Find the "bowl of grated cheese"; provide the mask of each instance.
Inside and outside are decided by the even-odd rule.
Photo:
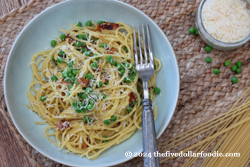
[[[217,49],[222,50],[232,50],[237,48],[245,44],[250,38],[250,5],[248,0],[202,0],[196,13],[195,23],[198,30],[200,36],[202,40],[210,46]]]

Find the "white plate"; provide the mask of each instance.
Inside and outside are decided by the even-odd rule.
[[[91,160],[79,156],[75,154],[66,154],[63,152],[59,152],[57,147],[53,146],[43,135],[43,131],[46,125],[35,125],[35,121],[42,121],[37,114],[31,112],[24,104],[29,104],[27,94],[27,90],[32,78],[32,71],[29,64],[32,56],[36,53],[44,50],[50,46],[50,41],[56,37],[53,36],[60,36],[59,28],[68,29],[70,24],[74,24],[78,21],[84,23],[88,20],[92,20],[96,22],[99,20],[103,20],[111,22],[123,22],[132,25],[147,23],[149,24],[153,46],[154,56],[162,61],[162,68],[158,74],[157,81],[157,86],[161,88],[161,94],[157,96],[155,103],[158,109],[158,113],[156,121],[156,129],[158,138],[164,131],[170,121],[176,106],[179,92],[179,73],[176,58],[169,42],[164,34],[158,26],[148,17],[144,13],[133,7],[122,2],[109,0],[75,0],[73,1],[66,1],[51,7],[47,9],[33,19],[21,32],[13,45],[8,58],[5,71],[4,86],[5,99],[12,119],[16,127],[25,140],[38,151],[53,160],[71,166],[110,166],[124,162],[132,158],[125,157],[125,152],[129,151],[133,153],[138,153],[142,151],[142,131],[138,130],[133,136],[119,145],[112,147],[100,155],[97,159]]]

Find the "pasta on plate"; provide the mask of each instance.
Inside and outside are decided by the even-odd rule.
[[[44,129],[44,134],[47,139],[61,150],[66,148],[66,152],[72,152],[86,157],[89,159],[95,159],[104,151],[114,145],[116,145],[129,138],[137,129],[141,129],[141,121],[142,112],[141,97],[143,97],[142,84],[135,69],[133,53],[133,33],[131,27],[121,22],[113,23],[99,21],[97,24],[92,21],[88,21],[85,27],[81,26],[80,22],[76,25],[72,25],[70,30],[59,30],[65,32],[55,40],[51,41],[53,49],[44,51],[36,54],[32,57],[31,66],[33,73],[32,81],[28,89],[28,96],[30,103],[27,107],[41,116],[45,120],[42,122],[36,122],[36,124],[48,123],[48,126]],[[154,59],[155,65],[155,73],[149,81],[150,96],[153,102],[155,98],[154,88],[156,87],[156,79],[157,73],[161,67],[161,63],[158,59]],[[35,89],[35,85],[39,85],[39,90]],[[156,107],[154,107],[155,118],[156,116]],[[50,128],[54,132],[49,132]]]

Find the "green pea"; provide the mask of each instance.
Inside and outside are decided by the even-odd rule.
[[[60,50],[59,53],[59,55],[64,56],[66,55],[64,51]]]
[[[130,67],[130,63],[126,62],[125,65],[126,68]]]
[[[84,101],[80,103],[81,108],[86,107],[86,103]]]
[[[95,60],[97,61],[101,58],[99,57],[95,58]],[[94,54],[94,57],[98,56],[98,54]]]
[[[87,93],[85,94],[90,94],[92,91],[92,89],[88,87],[87,87],[85,91]]]
[[[70,93],[68,93],[67,96],[70,96]]]
[[[125,82],[130,83],[131,83],[131,77],[127,76],[126,78],[125,76]]]
[[[234,82],[234,84],[238,83],[238,78],[237,77],[233,77],[231,80],[233,84]]]
[[[235,66],[234,64],[231,69],[232,69],[233,72],[236,72],[237,68],[236,64]]]
[[[87,56],[91,56],[92,52],[90,51],[86,51],[83,53]]]
[[[66,71],[62,72],[62,77],[65,78],[67,77]]]
[[[78,70],[76,69],[75,70],[74,68],[73,73],[75,76],[78,72]]]
[[[132,74],[134,75],[131,75],[131,79],[134,80],[135,79],[137,75],[136,74]]]
[[[98,87],[102,87],[103,85],[103,84],[100,80],[98,83]]]
[[[106,61],[110,63],[111,63],[112,59],[112,55],[111,57],[110,55],[106,57]]]
[[[212,61],[213,60],[209,57],[207,57],[206,60],[207,63],[211,63]]]
[[[89,99],[89,104],[94,104],[94,101],[91,99]]]
[[[93,41],[95,42],[93,43],[97,43],[98,39],[99,38],[95,38]]]
[[[60,41],[65,41],[66,34],[65,36],[65,34],[61,34],[60,39],[62,40]]]
[[[117,61],[112,59],[111,62],[112,65],[116,66],[117,62]]]
[[[110,120],[104,120],[104,124],[107,125],[109,125],[111,123]]]
[[[130,70],[134,70],[135,66],[135,64],[132,64],[131,68],[130,69]]]
[[[124,50],[126,52],[128,52],[128,49],[125,45]]]
[[[116,66],[119,71],[123,69],[122,63],[118,63]]]
[[[87,99],[88,97],[88,95],[86,94],[82,94],[81,97],[83,99]]]
[[[87,48],[83,48],[79,50],[82,52],[83,53],[87,51]]]
[[[101,20],[100,19],[97,23],[97,24],[101,24],[105,22]]]
[[[210,46],[206,46],[205,49],[206,52],[210,53],[212,51],[212,47]]]
[[[80,23],[79,21],[76,26],[81,27],[82,25],[81,21]]]
[[[127,110],[126,111],[129,113],[130,113],[132,109],[133,108],[129,107],[125,109]]]
[[[68,67],[67,69],[68,73],[72,73],[73,69],[72,71],[72,68]]]
[[[57,76],[55,75],[51,77],[52,82],[54,82],[58,80]]]
[[[88,111],[88,108],[87,107],[83,107],[81,110],[81,113],[84,113]]]
[[[134,69],[133,72],[133,74],[137,74],[137,70]]]
[[[199,34],[198,29],[196,27],[194,35],[195,34],[197,37]]]
[[[86,75],[86,79],[90,79],[88,80],[92,79],[92,75],[93,74],[89,73]]]
[[[91,22],[90,20],[86,22],[86,26],[92,26],[92,20]]]
[[[72,82],[74,83],[76,81],[76,77],[71,77]]]
[[[231,64],[230,60],[226,60],[224,64],[225,66],[229,66]]]
[[[40,102],[41,100],[42,102],[46,100],[48,98],[45,96],[41,96],[40,98]]]
[[[95,107],[94,106],[93,104],[88,104],[87,108],[89,109],[87,110],[91,110]]]
[[[84,44],[82,42],[78,41],[76,43],[75,41],[75,46],[78,47],[82,47]]]
[[[85,34],[84,39],[84,40],[88,40],[89,36],[89,34]]]
[[[78,85],[80,83],[77,81],[75,81],[75,84]]]
[[[54,63],[55,61],[55,59],[53,55],[52,58],[51,58]]]
[[[104,44],[101,44],[102,49],[103,48],[107,48],[107,44],[106,43],[102,43]]]
[[[68,87],[69,92],[73,86],[71,83]]]
[[[83,117],[83,122],[87,123],[88,121],[88,117],[86,116]]]
[[[57,59],[58,64],[59,63],[63,63],[63,58],[58,56]]]
[[[74,101],[72,105],[74,109],[75,108],[76,108],[78,104],[77,101]]]
[[[236,73],[240,74],[241,73],[241,69],[239,68],[237,68]]]
[[[103,94],[103,99],[107,98],[107,95],[105,94]]]
[[[113,116],[115,115],[111,116],[111,121],[113,121],[113,122],[117,120],[117,116]]]
[[[104,140],[102,141],[103,143],[108,142],[108,140]],[[107,136],[103,136],[103,138],[107,138]]]
[[[83,34],[79,34],[78,37],[78,39],[84,39],[84,35]]]
[[[68,59],[67,64],[68,67],[72,67],[74,63],[74,61],[70,60],[69,61]]]
[[[140,93],[141,91],[140,87],[138,85],[137,87],[137,92]]]
[[[119,71],[121,72],[119,73],[124,74],[125,73],[125,69],[123,69]]]
[[[195,32],[195,27],[194,29],[193,27],[189,29],[189,33],[192,34],[196,33]]]
[[[69,83],[71,80],[71,79],[67,77],[66,79],[65,77],[65,81]]]
[[[73,75],[72,73],[68,73],[70,74],[68,75],[70,78],[74,76]]]
[[[51,46],[54,47],[56,46],[57,42],[56,40],[52,40],[51,42]]]
[[[109,84],[109,80],[104,83],[106,85],[108,85]]]
[[[217,75],[221,72],[220,71],[219,69],[215,69],[214,72],[215,75]]]
[[[236,64],[236,65],[239,69],[240,67],[241,69],[242,63],[241,61],[237,61]]]
[[[75,110],[77,113],[81,113],[81,109],[78,107],[76,107]]]
[[[155,87],[154,90],[155,95],[156,94],[160,94],[161,91],[159,87]]]
[[[92,124],[93,123],[93,119],[89,118],[88,119],[88,123]]]
[[[98,68],[98,64],[95,62],[94,61],[91,65],[91,66],[93,69],[97,69]]]

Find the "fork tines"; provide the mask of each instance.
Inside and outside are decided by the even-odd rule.
[[[147,51],[146,40],[144,28],[144,27],[143,23],[141,28],[142,32],[142,39],[141,39],[140,28],[138,24],[136,27],[134,26],[133,25],[134,42],[135,60],[136,65],[138,65],[138,61],[140,61],[140,65],[147,64],[154,65],[153,58],[151,42],[150,37],[149,31],[148,24],[146,24],[146,32],[148,44],[148,53]],[[138,39],[139,50],[140,56],[140,60],[138,60],[137,42],[136,39]],[[142,40],[144,47],[143,45],[144,51],[144,55],[142,51],[141,40]],[[136,30],[137,32],[137,37],[136,34]],[[149,58],[149,62],[148,63],[148,58]],[[136,29],[137,26],[137,31]],[[148,56],[149,53],[149,57]],[[144,56],[144,60],[143,58]]]

